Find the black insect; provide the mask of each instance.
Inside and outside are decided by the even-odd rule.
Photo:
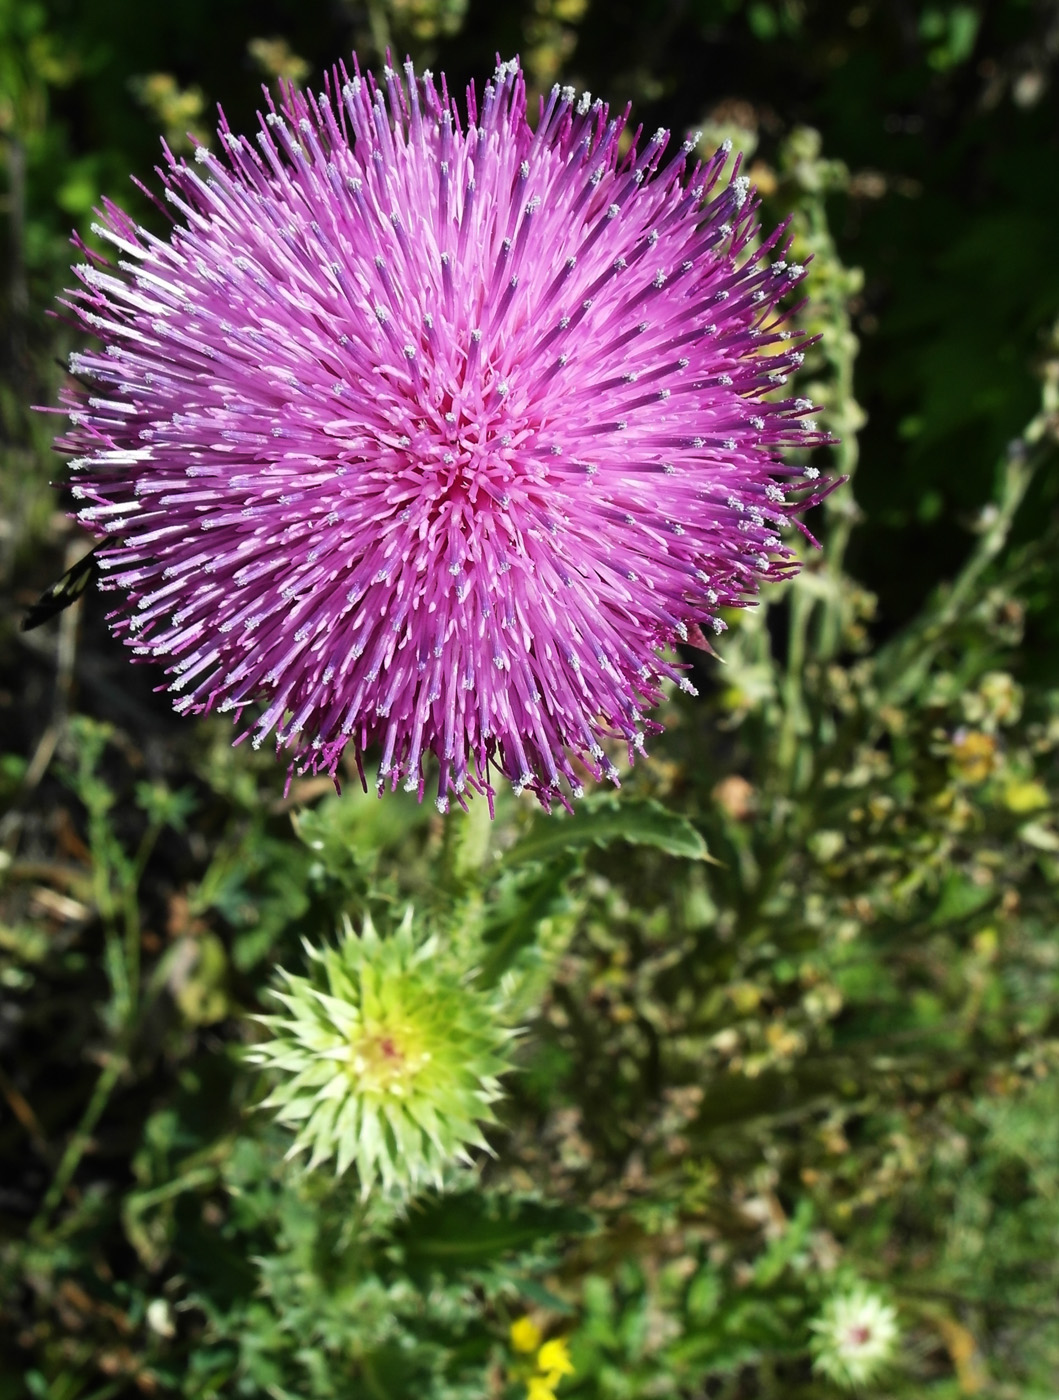
[[[36,603],[30,607],[20,625],[22,631],[29,631],[43,624],[78,600],[92,581],[98,576],[99,568],[96,556],[98,545],[80,559],[43,593]]]

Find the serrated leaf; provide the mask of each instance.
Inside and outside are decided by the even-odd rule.
[[[585,1211],[541,1201],[498,1196],[476,1191],[422,1200],[392,1237],[409,1276],[438,1271],[446,1274],[497,1263],[517,1251],[532,1249],[560,1237],[585,1235],[596,1228],[595,1218]]]
[[[529,835],[515,845],[503,858],[507,866],[533,861],[545,861],[580,848],[603,846],[615,841],[652,846],[674,857],[692,860],[711,860],[705,840],[687,818],[670,811],[653,799],[620,798],[617,794],[605,793],[585,799],[572,814],[538,818]]]

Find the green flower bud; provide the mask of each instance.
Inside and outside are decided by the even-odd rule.
[[[511,1068],[507,1052],[514,1033],[503,1026],[497,998],[471,986],[465,973],[447,961],[437,938],[417,939],[410,910],[397,931],[381,939],[367,917],[359,937],[348,923],[337,946],[318,949],[305,945],[312,963],[305,978],[280,970],[284,985],[272,992],[288,1014],[256,1017],[274,1037],[248,1051],[248,1059],[271,1070],[280,1080],[263,1107],[277,1109],[277,1120],[298,1130],[288,1157],[307,1152],[309,1170],[333,1158],[338,1175],[354,1165],[365,1197],[378,1182],[387,1190],[410,1194],[428,1184],[440,1186],[443,1172],[456,1162],[470,1164],[469,1148],[489,1150],[480,1125],[495,1121],[491,1106],[500,1096],[499,1078]]]

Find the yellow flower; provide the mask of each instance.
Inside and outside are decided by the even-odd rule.
[[[527,1382],[527,1400],[556,1400],[554,1387],[558,1384],[559,1377],[543,1376],[538,1375],[530,1378]]]
[[[550,1384],[554,1387],[563,1375],[572,1375],[574,1371],[566,1341],[560,1338],[543,1343],[537,1357],[537,1365],[539,1370],[547,1374]]]
[[[511,1324],[509,1334],[512,1347],[515,1351],[529,1354],[534,1351],[540,1346],[542,1335],[538,1326],[527,1316],[523,1316]]]
[[[972,784],[984,782],[995,769],[997,758],[998,743],[991,735],[978,731],[959,730],[954,736],[952,746],[953,763],[957,776]]]

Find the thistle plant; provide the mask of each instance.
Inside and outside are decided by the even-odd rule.
[[[72,356],[67,435],[79,521],[102,540],[103,586],[120,595],[111,626],[137,656],[165,666],[178,711],[253,713],[240,735],[292,749],[295,768],[336,774],[343,752],[378,747],[378,790],[402,784],[423,797],[427,754],[437,759],[439,808],[500,776],[549,805],[579,796],[584,777],[618,779],[606,742],[640,753],[665,681],[692,688],[665,649],[680,641],[701,647],[769,579],[797,566],[784,529],[827,490],[818,470],[783,456],[821,441],[810,400],[785,389],[809,341],[786,321],[806,267],[788,260],[785,230],[760,238],[756,198],[728,145],[694,166],[691,140],[665,165],[666,130],[626,149],[625,122],[602,103],[555,86],[530,126],[523,75],[515,62],[501,64],[462,118],[442,79],[387,69],[381,83],[339,65],[318,95],[286,87],[281,108],[271,103],[255,142],[221,124],[218,153],[199,145],[191,163],[168,153],[164,184],[175,227],[161,240],[108,201],[95,232],[116,250],[116,267],[91,250],[68,306],[99,345]]]
[[[337,945],[318,949],[305,944],[311,967],[307,977],[281,971],[283,986],[272,991],[287,1013],[257,1017],[273,1037],[249,1051],[249,1060],[268,1069],[279,1080],[263,1107],[276,1109],[278,1121],[297,1130],[289,1156],[307,1153],[309,1170],[331,1160],[338,1175],[355,1167],[364,1197],[378,1183],[386,1190],[410,1194],[427,1185],[439,1185],[450,1166],[471,1163],[470,1149],[490,1150],[480,1129],[494,1120],[492,1105],[500,1096],[499,1078],[512,1067],[507,1053],[513,1033],[502,1025],[503,1008],[445,959],[438,937],[417,937],[411,910],[394,933],[381,938],[367,916],[359,936],[347,922]]]

